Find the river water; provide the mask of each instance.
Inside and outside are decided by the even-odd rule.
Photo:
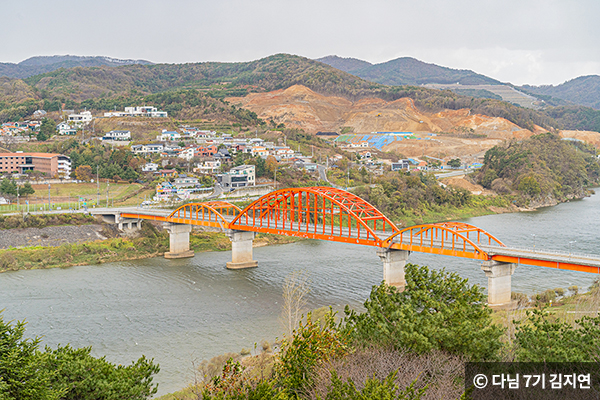
[[[256,248],[253,257],[259,261],[259,268],[232,272],[224,268],[231,252],[202,253],[186,260],[167,260],[160,258],[56,269],[7,272],[0,275],[0,305],[5,320],[27,320],[27,336],[43,336],[43,345],[69,344],[76,347],[91,346],[95,356],[106,355],[110,362],[128,364],[143,354],[160,363],[161,371],[156,378],[159,383],[159,394],[175,391],[187,385],[192,377],[192,363],[227,352],[238,352],[264,339],[271,340],[281,335],[282,328],[278,320],[282,299],[282,285],[287,275],[297,270],[307,271],[311,281],[309,307],[332,306],[339,311],[346,303],[356,308],[367,298],[371,288],[382,281],[382,265],[373,248],[320,241],[304,241],[293,244]],[[600,194],[585,199],[526,213],[503,214],[472,218],[465,221],[488,231],[510,246],[538,248],[596,254],[600,254]],[[551,288],[577,286],[587,289],[597,276],[590,274],[520,266],[513,276],[513,290],[531,294]],[[408,261],[455,272],[475,283],[487,286],[487,280],[477,261],[412,253]]]

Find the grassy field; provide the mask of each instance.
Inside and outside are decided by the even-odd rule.
[[[97,183],[76,183],[50,184],[50,191],[47,184],[31,184],[36,192],[27,198],[22,198],[17,202],[7,205],[0,205],[0,213],[39,211],[48,210],[48,194],[50,198],[51,209],[74,210],[83,207],[84,201],[88,208],[96,206],[103,207],[107,206],[107,188],[108,190],[108,205],[134,206],[139,204],[146,199],[151,199],[155,193],[155,188],[135,183],[130,184],[101,182],[99,186],[99,196]],[[99,205],[96,203],[99,197]]]

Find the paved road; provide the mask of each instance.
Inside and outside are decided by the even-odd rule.
[[[317,170],[319,174],[320,180],[324,181],[328,183],[333,187],[339,189],[344,189],[334,184],[328,180],[326,172],[327,170],[325,166],[317,164]]]
[[[440,173],[434,175],[437,179],[451,177],[460,176],[472,173],[475,170],[456,170],[456,171]]]

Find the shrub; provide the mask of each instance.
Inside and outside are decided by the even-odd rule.
[[[380,345],[388,345],[398,349],[406,348],[421,354],[437,349],[447,351],[453,354],[464,354],[474,360],[492,360],[497,358],[501,345],[499,339],[503,332],[500,327],[491,323],[491,311],[485,304],[485,298],[480,287],[468,284],[468,280],[444,270],[431,272],[428,268],[407,263],[406,269],[406,291],[400,292],[384,283],[379,286],[374,286],[369,299],[364,304],[366,312],[360,314],[346,307],[345,328],[356,344],[376,343]]]
[[[578,290],[579,290],[578,286],[574,285],[573,285],[568,288],[568,289],[570,293],[571,291],[572,295],[576,295],[578,294]]]
[[[292,395],[298,395],[306,392],[313,385],[315,368],[319,365],[347,353],[348,349],[346,338],[335,326],[333,313],[329,313],[326,321],[322,321],[322,325],[313,322],[310,312],[305,323],[300,323],[298,329],[294,331],[292,338],[283,342],[279,361],[274,368],[275,382],[288,393]]]
[[[528,319],[517,323],[517,330],[515,334],[516,358],[518,362],[588,362],[592,360],[597,360],[600,355],[598,344],[600,340],[600,317],[593,318],[587,317],[575,321],[574,325],[559,321],[555,321],[553,316],[544,310],[536,310],[527,313]]]

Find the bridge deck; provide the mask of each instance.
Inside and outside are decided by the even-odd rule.
[[[375,236],[364,228],[335,225],[328,223],[311,223],[308,215],[301,215],[301,221],[284,220],[268,217],[251,221],[253,225],[245,225],[241,219],[233,226],[229,226],[235,216],[210,213],[202,214],[205,218],[200,220],[200,214],[182,209],[174,216],[172,210],[163,210],[128,208],[119,211],[122,218],[142,219],[213,227],[224,229],[232,229],[276,234],[381,247],[383,247],[382,241],[389,237],[393,232],[374,231]],[[448,233],[439,237],[423,236],[417,239],[408,235],[396,236],[388,247],[394,249],[483,260],[491,259],[495,261],[600,274],[600,256],[591,256],[547,251],[494,246],[476,242],[458,242],[448,239]],[[93,214],[115,213],[115,209],[94,209]]]

